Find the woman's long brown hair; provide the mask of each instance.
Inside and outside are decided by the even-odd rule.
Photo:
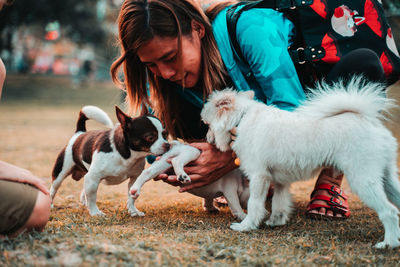
[[[131,114],[146,108],[146,105],[154,110],[155,114],[165,125],[172,137],[176,137],[175,128],[182,134],[182,127],[176,100],[175,90],[171,90],[171,82],[155,75],[148,70],[146,66],[142,63],[137,55],[137,51],[141,46],[156,36],[178,38],[178,48],[181,49],[181,36],[189,36],[192,30],[191,23],[193,19],[205,26],[205,35],[201,40],[201,46],[202,60],[201,65],[202,77],[198,83],[205,97],[215,89],[223,89],[226,85],[226,72],[214,38],[209,20],[196,2],[191,0],[125,0],[121,8],[118,19],[119,41],[121,48],[121,56],[114,61],[111,67],[111,75],[114,82],[125,88],[127,95],[126,101]],[[123,67],[124,81],[119,79],[119,69]],[[146,89],[150,89],[150,98]]]

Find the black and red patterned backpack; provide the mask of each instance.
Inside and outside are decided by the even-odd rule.
[[[400,57],[393,38],[391,29],[388,23],[380,0],[283,0],[279,1],[271,0],[260,0],[262,1],[241,2],[231,7],[227,12],[227,20],[228,30],[234,49],[244,62],[236,37],[236,23],[241,13],[251,8],[273,8],[284,13],[295,23],[297,33],[301,33],[293,46],[289,48],[289,52],[295,64],[298,71],[302,73],[303,83],[307,85],[324,75],[326,70],[349,52],[358,48],[369,48],[376,52],[383,66],[388,84],[392,84],[400,79]]]

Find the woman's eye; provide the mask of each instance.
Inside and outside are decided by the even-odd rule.
[[[171,62],[175,61],[175,60],[177,56],[176,54],[170,58],[166,59],[165,62]]]

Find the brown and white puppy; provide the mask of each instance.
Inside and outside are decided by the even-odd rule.
[[[119,123],[114,126],[108,115],[98,107],[92,106],[86,106],[81,109],[77,123],[76,131],[66,146],[59,154],[53,169],[52,175],[53,183],[50,190],[52,200],[63,181],[70,173],[73,179],[77,181],[84,177],[84,187],[81,194],[81,201],[89,210],[90,216],[105,215],[98,208],[96,204],[97,191],[100,182],[109,185],[119,184],[129,178],[128,190],[143,170],[145,163],[145,156],[150,155],[159,155],[165,153],[169,148],[169,143],[165,140],[166,134],[160,121],[154,117],[145,115],[135,118],[129,117],[116,106],[116,115]],[[89,119],[93,119],[109,127],[111,129],[86,131],[85,121]],[[133,198],[128,197],[127,207],[131,216],[144,216],[144,214],[135,207]]]

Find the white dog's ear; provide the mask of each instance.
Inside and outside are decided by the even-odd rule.
[[[254,96],[255,94],[253,90],[250,90],[246,91],[241,91],[238,93],[250,99],[254,99]]]

